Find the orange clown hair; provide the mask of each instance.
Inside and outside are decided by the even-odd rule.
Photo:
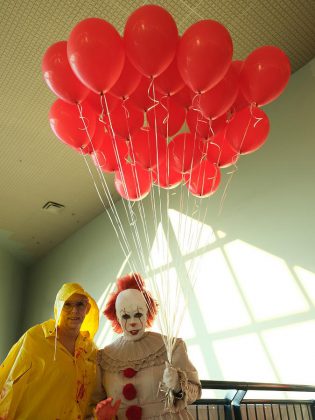
[[[138,290],[142,293],[147,305],[148,311],[147,318],[146,327],[150,327],[153,323],[158,311],[158,305],[157,301],[153,298],[150,292],[145,289],[145,284],[143,279],[140,274],[136,273],[132,273],[118,279],[116,283],[117,286],[117,290],[111,294],[107,303],[105,309],[103,313],[111,322],[114,331],[118,333],[122,333],[123,331],[118,321],[116,314],[116,310],[115,306],[117,297],[121,291],[129,289],[134,289]]]

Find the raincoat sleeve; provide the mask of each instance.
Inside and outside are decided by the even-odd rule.
[[[21,396],[23,385],[32,365],[30,354],[27,350],[27,334],[26,332],[11,349],[7,357],[1,365],[0,372],[0,417],[6,418],[8,416],[13,418],[19,400],[19,396]]]
[[[97,362],[96,367],[96,384],[93,390],[88,408],[87,417],[86,415],[85,420],[96,419],[95,415],[94,414],[94,410],[97,404],[101,401],[107,398],[106,393],[102,384],[103,375],[103,371],[99,363]],[[99,357],[97,357],[97,360],[98,361]]]

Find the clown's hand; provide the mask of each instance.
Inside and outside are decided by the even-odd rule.
[[[95,413],[97,420],[110,420],[115,419],[115,417],[119,408],[121,401],[122,400],[118,400],[113,404],[112,405],[113,398],[110,397],[106,399],[101,401],[97,404],[97,405],[95,409]]]
[[[166,366],[163,375],[163,382],[166,386],[168,388],[172,390],[177,393],[181,390],[179,379],[178,371],[167,362],[165,364]]]

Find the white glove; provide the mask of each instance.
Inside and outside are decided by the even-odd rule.
[[[165,368],[163,375],[163,382],[166,386],[167,388],[171,389],[176,393],[180,391],[181,390],[178,371],[174,368],[167,362],[165,362],[166,367]]]

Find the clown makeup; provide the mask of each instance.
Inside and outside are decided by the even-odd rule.
[[[147,319],[147,308],[145,300],[142,294],[139,290],[133,289],[128,289],[121,292],[118,296],[116,302],[116,315],[123,331],[124,336],[127,340],[134,341],[138,340],[144,335]]]

